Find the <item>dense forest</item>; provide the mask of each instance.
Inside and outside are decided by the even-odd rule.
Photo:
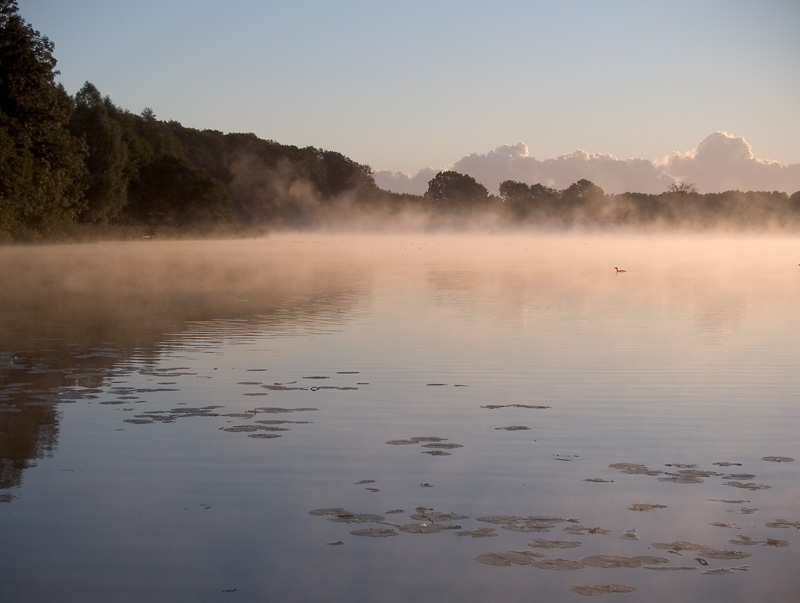
[[[611,196],[588,180],[581,180],[562,190],[512,181],[503,182],[496,196],[470,176],[449,170],[432,177],[424,196],[400,195],[377,188],[370,168],[333,151],[286,145],[247,134],[191,129],[173,121],[159,121],[150,108],[137,115],[119,107],[88,81],[72,98],[57,81],[53,44],[19,16],[16,0],[0,0],[0,241],[64,240],[91,237],[239,231],[262,232],[274,229],[302,229],[332,226],[387,228],[404,224],[428,227],[493,225],[568,228],[648,227],[794,229],[800,228],[800,193],[730,191],[717,194],[701,194],[690,183],[677,183],[660,195],[629,193]]]

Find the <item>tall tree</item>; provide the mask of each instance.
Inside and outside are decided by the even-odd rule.
[[[437,174],[428,182],[428,189],[424,196],[433,202],[435,206],[449,210],[470,209],[475,208],[489,201],[489,195],[488,190],[471,176],[452,171],[444,171]]]
[[[119,122],[111,119],[108,114],[107,107],[110,101],[104,100],[95,86],[87,81],[75,97],[75,107],[71,117],[70,130],[75,136],[84,140],[88,149],[86,164],[89,173],[88,186],[85,192],[86,207],[80,214],[81,221],[99,223],[105,223],[117,217],[127,202],[128,172],[127,168],[128,150],[122,136],[122,127]]]
[[[73,102],[62,86],[55,84],[56,61],[52,54],[53,44],[19,17],[16,0],[0,0],[0,238],[36,237],[41,234],[55,231],[74,220],[81,208],[85,169],[83,163],[84,147],[67,129]]]

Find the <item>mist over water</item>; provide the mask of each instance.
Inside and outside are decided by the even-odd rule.
[[[797,590],[800,464],[796,303],[800,293],[800,252],[796,239],[788,236],[531,234],[503,232],[492,234],[284,234],[238,241],[164,241],[0,248],[0,534],[0,584],[9,600],[220,600],[443,601],[530,600],[531,593],[551,601],[575,601],[606,584],[627,588],[627,601],[789,601]]]

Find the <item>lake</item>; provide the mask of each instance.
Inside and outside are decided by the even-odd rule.
[[[710,235],[654,236],[499,234],[405,235],[286,234],[239,241],[152,241],[0,248],[0,598],[4,601],[189,601],[494,602],[607,600],[713,602],[796,601],[800,588],[800,241],[787,237]]]

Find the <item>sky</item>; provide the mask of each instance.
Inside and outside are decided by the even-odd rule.
[[[584,176],[609,192],[660,192],[676,179],[692,180],[702,192],[733,189],[800,191],[800,36],[800,3],[795,0],[672,0],[663,3],[638,0],[405,0],[401,2],[305,0],[19,0],[20,16],[54,43],[60,81],[72,95],[88,80],[117,105],[136,114],[149,107],[160,120],[174,120],[192,128],[251,133],[280,143],[336,151],[372,168],[380,186],[423,193],[430,175],[441,169],[464,170],[491,189],[506,178],[562,188]]]

